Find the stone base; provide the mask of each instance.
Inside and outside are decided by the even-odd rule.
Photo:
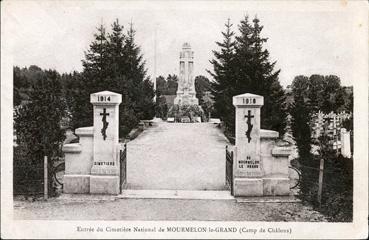
[[[235,178],[234,181],[234,195],[235,197],[252,196],[263,196],[263,179],[259,178]]]
[[[195,95],[178,94],[177,93],[177,97],[174,100],[174,104],[179,105],[199,105],[199,101],[195,96]]]
[[[290,183],[289,178],[264,178],[263,181],[263,195],[266,196],[278,196],[289,195],[290,193]]]
[[[90,178],[90,193],[93,194],[112,194],[116,195],[119,194],[119,185],[120,179],[119,181],[119,176],[107,176],[91,175]]]
[[[66,193],[89,193],[90,191],[90,175],[64,175],[64,177],[63,182],[64,180],[63,188],[63,192]]]

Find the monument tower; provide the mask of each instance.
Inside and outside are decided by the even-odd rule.
[[[190,43],[184,43],[182,47],[182,51],[180,53],[180,68],[178,87],[176,95],[177,95],[174,100],[174,104],[183,105],[198,105],[198,100],[196,97],[195,84],[193,75],[194,69],[193,63],[194,53],[191,49]]]

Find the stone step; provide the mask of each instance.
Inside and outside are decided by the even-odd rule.
[[[231,196],[230,191],[213,191],[179,190],[132,190],[128,189],[130,190],[125,190],[119,195],[116,197],[122,199],[126,198],[145,199],[193,199],[202,200],[200,199],[207,200],[234,200],[234,196]]]
[[[290,196],[272,196],[254,197],[237,197],[236,200],[237,203],[298,203],[302,201],[296,197],[292,195],[288,195]]]

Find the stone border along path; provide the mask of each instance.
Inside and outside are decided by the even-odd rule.
[[[160,190],[226,190],[225,185],[225,147],[229,142],[215,124],[207,123],[174,123],[160,122],[147,129],[135,139],[127,144],[127,177],[128,189],[143,190]]]

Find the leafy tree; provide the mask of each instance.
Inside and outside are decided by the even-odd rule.
[[[168,108],[165,97],[159,95],[157,98],[156,105],[156,115],[157,117],[165,119],[167,117],[168,109]]]
[[[325,76],[315,74],[313,75],[312,75],[308,78],[304,76],[300,77],[303,78],[304,83],[301,84],[308,84],[308,89],[306,92],[307,95],[306,98],[309,98],[310,102],[311,110],[314,112],[318,112],[320,108],[321,109],[323,101],[323,93],[325,84],[324,77]]]
[[[199,101],[199,105],[203,108],[205,114],[209,119],[211,115],[211,112],[213,112],[214,108],[214,99],[213,101],[214,96],[211,93],[211,83],[207,77],[200,75],[195,77],[195,83],[196,97],[197,97]]]
[[[161,95],[165,95],[167,90],[167,83],[164,77],[162,76],[160,76],[156,78],[156,93],[158,98]]]
[[[209,120],[211,117],[211,115],[214,110],[214,99],[213,101],[214,96],[212,95],[210,91],[208,91],[204,93],[202,99],[202,105],[201,105],[204,111],[208,118]]]
[[[45,76],[37,80],[37,83],[33,86],[33,90],[30,96],[30,102],[20,107],[15,111],[14,126],[16,131],[18,144],[23,143],[28,147],[30,156],[34,159],[41,159],[45,154],[50,157],[56,154],[60,146],[60,144],[64,139],[64,131],[60,126],[60,121],[65,115],[65,102],[63,101],[59,74],[53,70],[45,71]]]
[[[33,176],[38,173],[31,167],[43,160],[43,156],[48,156],[49,167],[53,165],[53,157],[60,156],[61,145],[65,138],[65,133],[60,124],[62,119],[65,115],[65,104],[62,95],[60,80],[60,76],[55,70],[47,70],[34,81],[33,89],[30,93],[30,100],[27,104],[21,105],[15,108],[14,119],[14,126],[17,138],[17,142],[26,155],[27,163],[22,163],[30,166],[26,171],[27,176],[32,179],[38,179],[42,176]],[[25,159],[17,159],[16,155],[18,150],[16,148],[14,161],[22,161]],[[51,179],[51,172],[49,176]],[[52,182],[51,180],[49,188]]]
[[[199,105],[202,105],[202,99],[205,93],[211,90],[211,83],[207,77],[200,75],[195,77],[195,86],[196,96],[199,100]]]
[[[177,90],[178,86],[178,76],[174,74],[173,75],[169,74],[167,77],[167,83],[168,89],[166,95],[176,95]]]
[[[323,112],[328,113],[332,111],[336,111],[337,110],[336,97],[336,93],[340,88],[340,80],[337,76],[331,75],[329,76],[325,76],[324,79],[324,89],[322,93],[323,100],[320,108]]]
[[[309,106],[308,100],[305,96],[307,91],[308,85],[304,80],[308,78],[301,76],[297,76],[294,80],[292,84],[292,89],[294,98],[294,102],[290,110],[291,118],[291,127],[293,136],[296,142],[297,147],[299,155],[299,161],[302,165],[311,167],[317,162],[313,160],[313,156],[311,153],[311,132],[309,124],[311,116],[311,109]],[[302,168],[302,179],[300,185],[300,190],[303,195],[308,195],[311,188],[311,179],[314,174],[310,168]]]

